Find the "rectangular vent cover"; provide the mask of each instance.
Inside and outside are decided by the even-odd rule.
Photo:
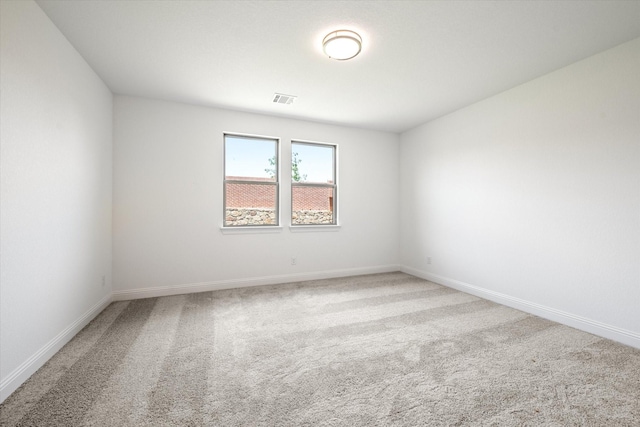
[[[297,97],[295,96],[276,93],[275,92],[273,99],[273,103],[284,104],[288,105],[293,103],[294,101]]]

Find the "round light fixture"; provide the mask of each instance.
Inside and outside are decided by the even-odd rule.
[[[361,52],[362,38],[355,32],[348,30],[339,30],[329,33],[323,40],[323,49],[326,55],[333,59],[340,60],[347,60],[353,58]]]

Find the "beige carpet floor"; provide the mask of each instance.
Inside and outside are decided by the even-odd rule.
[[[617,343],[401,273],[391,273],[263,287],[229,290],[113,303],[0,406],[1,426],[493,426],[640,426],[640,351]]]

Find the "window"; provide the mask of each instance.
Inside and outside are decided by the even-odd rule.
[[[292,202],[292,225],[337,225],[337,220],[336,145],[301,142],[292,142],[292,192],[291,196]]]
[[[277,226],[279,221],[278,200],[279,193],[278,170],[279,159],[278,140],[271,138],[264,138],[225,134],[224,139],[224,227],[262,226]]]

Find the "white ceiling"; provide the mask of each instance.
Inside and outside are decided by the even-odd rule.
[[[400,132],[624,42],[640,36],[640,1],[229,1],[116,1],[38,0],[39,5],[115,93],[162,99],[396,132]],[[363,36],[363,52],[353,60],[340,62],[324,57],[320,44],[325,35],[335,29],[353,29]],[[274,91],[299,96],[293,105],[272,104]]]

